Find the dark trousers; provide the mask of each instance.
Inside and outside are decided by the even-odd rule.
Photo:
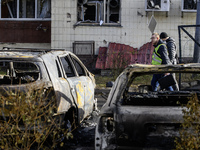
[[[154,74],[151,82],[152,89],[153,91],[157,91],[158,90],[158,86],[159,86],[158,80],[164,76],[163,74]],[[172,86],[170,86],[166,88],[166,90],[173,91],[173,90]]]

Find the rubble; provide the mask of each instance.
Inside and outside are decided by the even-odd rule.
[[[96,64],[96,68],[99,69],[109,69],[124,68],[131,64],[151,64],[153,50],[154,48],[151,42],[149,42],[145,44],[138,49],[139,48],[134,48],[128,45],[117,43],[110,42],[108,46],[109,47],[101,47],[99,48],[99,52]]]

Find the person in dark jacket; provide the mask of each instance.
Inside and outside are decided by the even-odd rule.
[[[172,64],[177,64],[177,57],[176,44],[174,39],[168,36],[169,35],[165,32],[163,32],[160,34],[160,38],[165,42],[166,42],[167,50],[168,50],[169,58]],[[176,83],[173,87],[174,90],[177,91],[179,90],[178,84],[176,80],[175,80],[176,82]],[[172,74],[174,78],[175,79],[175,73]]]
[[[164,44],[162,40],[160,40],[160,37],[158,33],[153,33],[151,39],[151,41],[155,48],[153,53],[152,60],[152,65],[158,65],[167,64],[171,64],[170,59],[169,59],[166,45]],[[157,89],[159,85],[158,80],[164,76],[169,75],[169,73],[164,73],[166,74],[154,74],[151,82],[152,88],[153,91],[157,91]],[[171,86],[166,89],[172,91],[173,91],[173,89]]]
[[[174,39],[168,36],[168,34],[164,32],[163,31],[160,35],[160,37],[165,43],[166,41],[166,45],[168,50],[169,56],[169,58],[172,64],[177,64],[177,60],[176,59],[177,57],[176,44]]]

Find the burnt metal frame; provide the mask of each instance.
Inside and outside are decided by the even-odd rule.
[[[196,40],[193,36],[189,33],[188,32],[185,28],[192,27],[200,27],[200,25],[179,25],[178,27],[179,41],[179,63],[182,63],[182,54],[181,39],[181,29],[192,39],[195,43],[196,44],[200,47],[200,43],[197,41]],[[181,86],[180,87],[181,83],[181,72],[179,75],[179,90]]]
[[[0,52],[41,52],[46,53],[52,51],[67,51],[64,49],[53,49],[39,48],[22,48],[8,47],[3,47],[1,51],[0,49]]]
[[[182,63],[182,55],[181,40],[181,29],[193,40],[200,48],[200,43],[197,41],[196,40],[191,34],[186,31],[188,30],[185,30],[185,28],[190,27],[200,27],[200,25],[180,25],[178,26],[179,40],[179,62]]]

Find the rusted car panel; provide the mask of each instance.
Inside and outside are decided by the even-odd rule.
[[[179,132],[180,126],[183,121],[183,116],[182,109],[185,109],[182,106],[188,102],[188,97],[190,97],[193,93],[197,93],[198,97],[200,97],[199,86],[197,84],[196,88],[186,89],[182,89],[179,91],[162,91],[154,92],[149,90],[148,92],[135,91],[131,88],[133,88],[134,79],[143,75],[153,74],[158,73],[193,73],[200,74],[200,64],[170,65],[152,66],[154,65],[131,65],[124,70],[118,77],[115,82],[110,92],[107,100],[100,112],[96,128],[95,139],[95,150],[104,149],[146,149],[150,148],[161,149],[173,149],[174,143],[174,137],[179,137]]]
[[[47,88],[53,88],[57,104],[57,111],[55,115],[69,115],[70,110],[73,109],[73,111],[76,115],[76,121],[79,123],[92,112],[94,103],[94,95],[95,81],[94,77],[87,69],[83,64],[73,53],[63,50],[34,50],[31,52],[29,52],[25,49],[11,49],[9,50],[4,50],[0,51],[0,62],[1,68],[4,68],[4,73],[1,77],[0,82],[0,92],[11,89],[18,89],[21,91],[25,91],[27,87],[31,87],[36,86],[43,85]],[[22,82],[25,72],[26,74],[27,82]],[[16,79],[16,83],[8,81],[7,80],[12,78]],[[31,78],[33,74],[37,77],[31,82]],[[30,64],[36,68],[36,72],[33,68],[30,68]],[[61,57],[68,61],[64,62],[63,59],[61,62]],[[29,68],[24,70],[21,68]],[[70,70],[66,69],[70,68]]]

